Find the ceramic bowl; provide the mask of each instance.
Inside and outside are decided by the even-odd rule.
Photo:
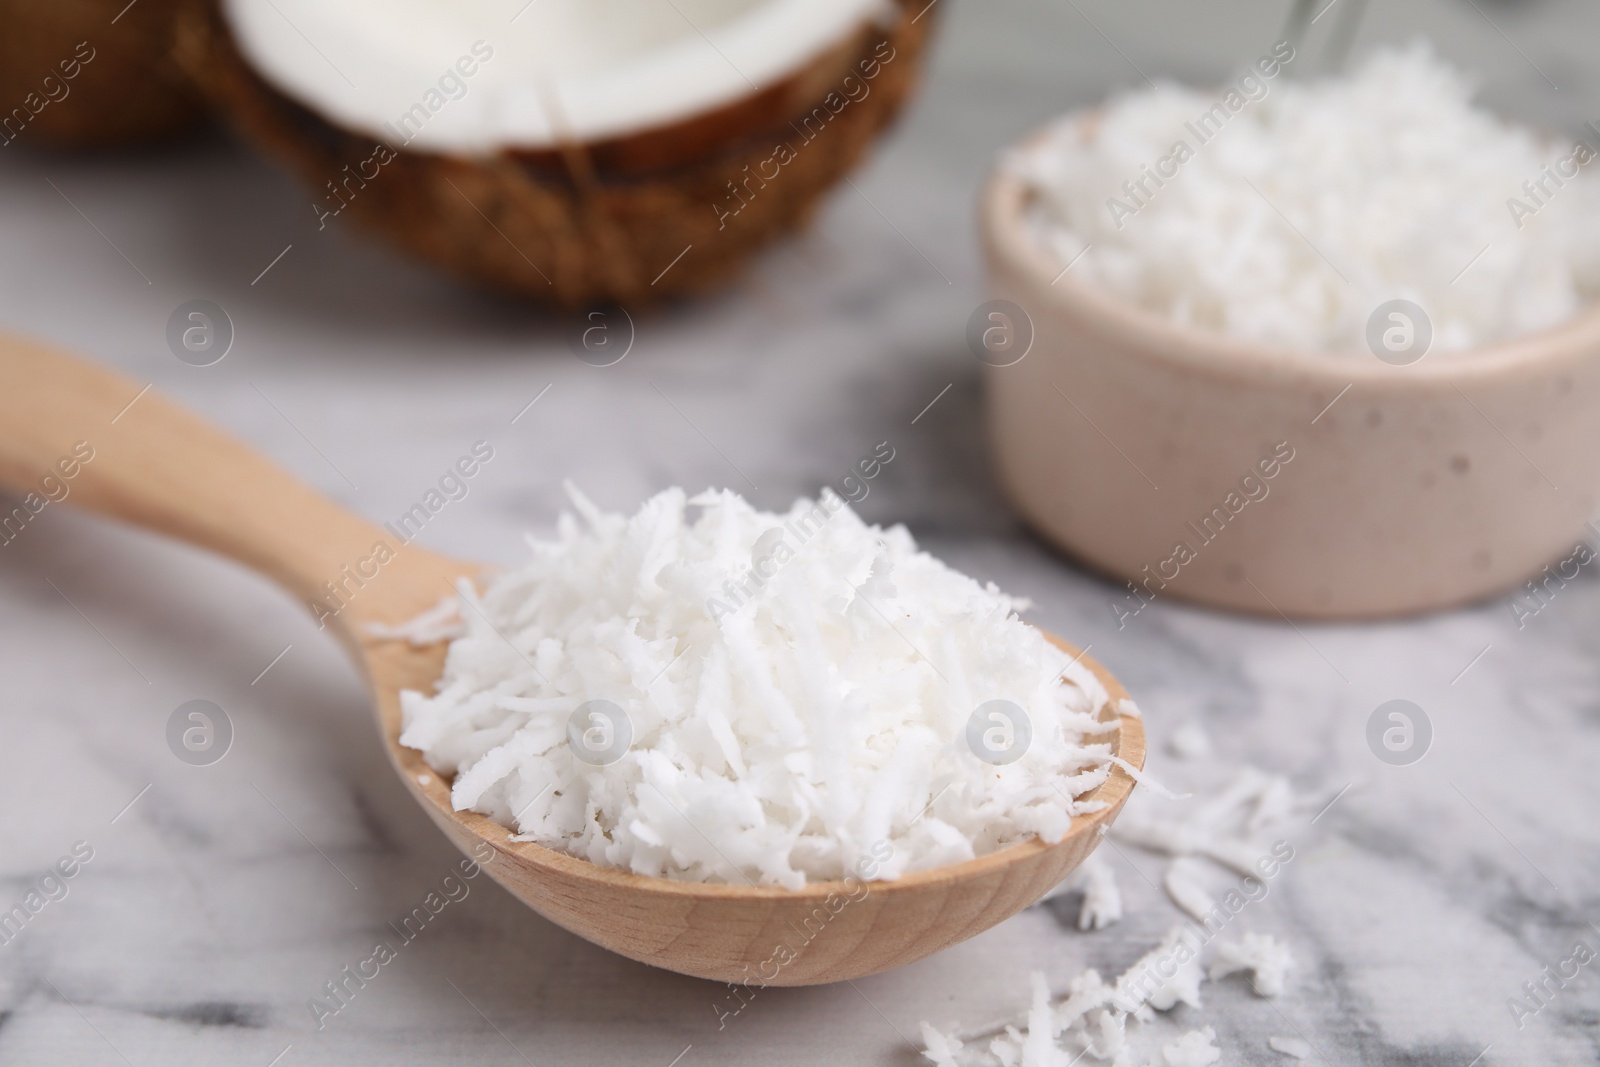
[[[1473,601],[1539,581],[1543,589],[1574,576],[1573,556],[1600,495],[1600,305],[1546,332],[1465,352],[1433,353],[1403,367],[1379,359],[1266,346],[1179,325],[1075,279],[1024,227],[1030,192],[1002,168],[982,193],[981,223],[994,298],[974,319],[971,340],[991,321],[1002,353],[985,357],[988,436],[1004,492],[1027,522],[1060,548],[1119,582],[1107,606],[1123,625],[1153,600],[1170,597],[1271,616],[1351,618],[1413,613]]]

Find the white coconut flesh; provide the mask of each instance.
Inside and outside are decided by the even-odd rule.
[[[222,0],[225,17],[245,60],[274,88],[341,128],[422,150],[467,154],[609,140],[666,127],[738,102],[781,83],[872,19],[885,17],[887,0]]]

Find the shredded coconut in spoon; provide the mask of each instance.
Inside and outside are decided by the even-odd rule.
[[[482,594],[461,588],[463,635],[452,642],[436,693],[404,692],[402,744],[423,751],[430,767],[453,778],[452,803],[487,815],[528,839],[599,864],[672,879],[799,888],[809,879],[888,878],[974,858],[1028,837],[1059,841],[1075,816],[1104,806],[1081,798],[1107,778],[1114,760],[1105,736],[1116,728],[1107,693],[1093,674],[1016,616],[1027,604],[966,577],[918,549],[905,528],[867,526],[837,494],[798,502],[785,514],[762,513],[731,491],[662,491],[630,518],[601,511],[569,487],[579,518],[564,514],[553,542],[531,542],[532,561],[496,577]]]

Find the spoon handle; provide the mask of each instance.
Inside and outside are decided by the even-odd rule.
[[[22,535],[45,509],[67,501],[221,553],[278,582],[325,622],[332,619],[347,638],[357,636],[362,622],[399,622],[431,606],[450,592],[445,582],[469,569],[404,542],[333,504],[243,444],[168,401],[145,385],[20,338],[0,334],[0,486],[20,496],[9,509],[0,501],[0,550]]]

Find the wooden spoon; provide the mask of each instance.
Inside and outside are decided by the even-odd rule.
[[[429,690],[442,671],[445,646],[419,647],[370,635],[368,623],[397,624],[436,605],[457,579],[484,569],[407,544],[330,503],[249,449],[134,382],[21,340],[0,337],[0,485],[19,493],[34,492],[81,441],[93,449],[93,459],[75,471],[66,500],[208,548],[257,570],[318,611],[366,674],[389,759],[420,805],[463,851],[480,858],[498,852],[484,869],[542,916],[599,945],[651,965],[710,979],[764,985],[807,985],[860,977],[917,960],[978,934],[1037,900],[1088,856],[1134,786],[1120,768],[1090,796],[1108,806],[1076,820],[1058,843],[1024,842],[974,860],[878,883],[815,882],[800,890],[670,881],[599,866],[531,843],[512,842],[510,830],[478,814],[452,810],[448,783],[426,766],[419,752],[399,746],[401,689]],[[1139,718],[1123,715],[1113,738],[1118,755],[1142,767],[1146,743]],[[1119,709],[1127,693],[1102,667],[1085,657]]]

